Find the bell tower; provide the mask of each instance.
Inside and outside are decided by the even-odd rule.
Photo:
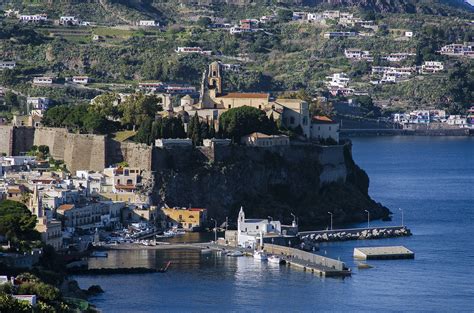
[[[221,68],[220,63],[216,61],[214,61],[209,65],[208,80],[208,88],[212,90],[215,90],[216,95],[218,95],[222,93],[222,85]]]

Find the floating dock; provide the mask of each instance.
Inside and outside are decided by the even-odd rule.
[[[353,254],[354,258],[359,259],[365,260],[372,259],[414,259],[415,253],[403,246],[386,246],[384,247],[366,247],[354,248],[354,252]]]

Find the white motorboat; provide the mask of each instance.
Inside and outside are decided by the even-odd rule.
[[[281,264],[282,260],[281,258],[275,255],[272,255],[268,257],[268,262],[270,263],[277,264]]]
[[[103,257],[107,258],[108,256],[107,252],[101,251],[94,251],[91,253],[91,257]]]
[[[240,257],[244,255],[241,251],[237,250],[230,252],[227,254],[227,256],[232,257]]]
[[[259,251],[255,251],[253,255],[254,259],[255,259],[259,260],[264,261],[268,259],[267,254],[266,255],[265,251],[261,250]]]

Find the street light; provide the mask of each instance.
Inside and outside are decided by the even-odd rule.
[[[401,211],[401,224],[403,228],[404,225],[404,213],[403,209],[399,208],[399,211]]]
[[[290,213],[293,218],[293,223],[294,225],[291,226],[296,226],[297,225],[296,220],[296,216],[292,213]]]
[[[214,230],[215,235],[215,239],[214,242],[217,243],[217,221],[215,219],[211,218],[211,221],[214,221],[215,225]]]
[[[332,212],[328,212],[329,215],[330,213],[330,220],[331,218],[330,223],[330,230],[333,230],[333,213]]]
[[[370,212],[367,210],[364,211],[367,213],[367,228],[370,228]]]

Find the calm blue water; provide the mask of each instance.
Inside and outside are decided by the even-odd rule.
[[[167,260],[173,260],[172,270],[164,274],[123,275],[113,276],[83,276],[77,279],[83,288],[93,284],[100,284],[106,292],[91,301],[105,312],[208,312],[223,311],[256,312],[264,311],[283,312],[372,312],[376,311],[395,312],[474,312],[474,138],[378,137],[353,139],[353,149],[355,161],[368,172],[371,180],[370,193],[376,199],[392,209],[394,216],[393,222],[373,222],[386,225],[401,223],[399,207],[404,209],[405,221],[415,235],[409,238],[333,243],[321,247],[321,253],[343,260],[353,269],[353,277],[344,279],[323,279],[301,271],[260,263],[251,258],[228,258],[213,256],[203,256],[197,251],[120,251],[105,260],[97,260],[95,266],[140,266],[159,267]],[[415,260],[369,261],[373,269],[358,270],[352,258],[353,246],[404,245],[416,253]]]

